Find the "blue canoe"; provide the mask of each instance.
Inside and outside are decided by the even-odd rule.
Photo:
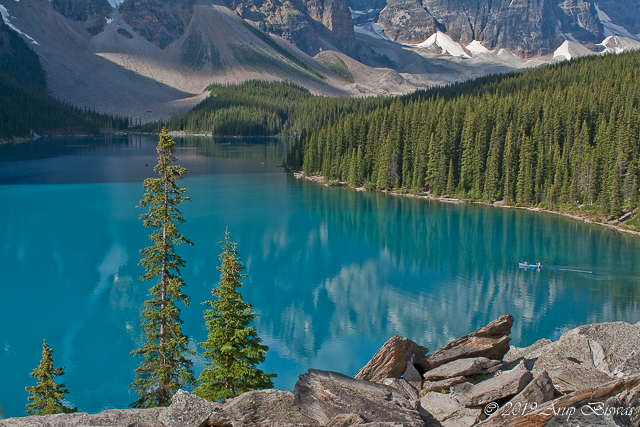
[[[545,267],[542,265],[538,266],[537,264],[529,264],[519,263],[519,268],[527,268],[538,269],[542,269]]]

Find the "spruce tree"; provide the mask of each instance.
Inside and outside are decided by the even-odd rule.
[[[64,368],[54,368],[53,365],[52,355],[53,351],[45,341],[43,341],[42,354],[42,358],[38,367],[33,370],[30,375],[38,380],[38,383],[34,386],[27,387],[24,389],[32,395],[27,397],[28,401],[25,412],[30,415],[44,415],[60,413],[70,413],[77,412],[77,408],[70,408],[62,404],[62,400],[70,392],[65,388],[65,384],[57,384],[54,380],[56,377],[64,375]]]
[[[194,244],[177,231],[177,226],[185,221],[177,206],[190,198],[184,195],[186,190],[177,186],[176,182],[182,178],[187,169],[173,164],[178,159],[174,156],[175,144],[163,128],[157,145],[158,163],[154,168],[159,174],[159,178],[148,178],[144,180],[145,195],[139,206],[149,207],[149,211],[141,216],[145,227],[150,227],[154,229],[149,237],[153,244],[140,251],[143,256],[140,263],[145,269],[142,280],[156,280],[155,284],[150,290],[150,299],[144,302],[145,307],[142,313],[143,319],[141,326],[144,330],[146,340],[142,347],[133,351],[133,355],[142,356],[143,359],[136,371],[136,378],[131,386],[140,398],[131,405],[137,408],[144,408],[168,405],[173,394],[182,387],[195,385],[192,362],[188,357],[196,353],[188,348],[188,339],[182,332],[180,310],[176,305],[177,300],[189,305],[189,297],[180,290],[185,285],[179,273],[185,262],[175,251],[175,246],[183,243]]]
[[[204,349],[205,369],[198,379],[199,386],[194,390],[194,394],[211,401],[216,401],[230,398],[251,390],[273,388],[272,379],[276,374],[266,374],[255,366],[264,361],[269,346],[263,345],[254,327],[250,325],[256,315],[249,304],[242,299],[239,289],[242,285],[240,280],[248,275],[241,273],[244,268],[237,250],[237,243],[229,241],[229,234],[227,230],[221,243],[223,251],[219,256],[222,265],[216,268],[221,272],[219,284],[211,291],[215,299],[202,303],[211,307],[204,311],[208,333],[207,341],[199,345]]]

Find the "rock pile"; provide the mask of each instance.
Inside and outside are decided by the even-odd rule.
[[[300,376],[293,393],[279,390],[253,391],[221,403],[210,403],[184,391],[177,392],[168,408],[111,410],[92,415],[84,413],[6,419],[0,421],[2,427],[40,426],[45,427],[98,425],[103,426],[174,427],[219,426],[261,426],[342,427],[354,425],[381,427],[544,426],[579,425],[624,426],[640,427],[640,323],[633,325],[623,322],[605,323],[582,326],[565,333],[558,341],[540,340],[526,348],[509,347],[509,337],[514,319],[509,315],[504,315],[483,328],[453,341],[430,354],[428,349],[402,337],[393,336],[353,378],[338,373],[311,369]]]

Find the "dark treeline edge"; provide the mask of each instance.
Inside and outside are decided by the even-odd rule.
[[[624,212],[635,210],[638,203],[638,164],[640,149],[640,52],[590,57],[505,75],[488,77],[444,88],[397,98],[372,110],[350,113],[328,123],[300,139],[291,149],[284,164],[291,169],[302,169],[305,175],[322,175],[327,182],[347,182],[350,186],[372,189],[419,193],[488,202],[502,201],[509,205],[532,206],[565,211],[581,211],[602,221],[620,218]],[[626,223],[635,228],[634,219]]]

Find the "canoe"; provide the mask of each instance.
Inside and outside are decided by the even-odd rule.
[[[541,265],[539,266],[535,264],[529,264],[519,263],[519,268],[528,268],[539,269],[543,269],[545,265]]]

